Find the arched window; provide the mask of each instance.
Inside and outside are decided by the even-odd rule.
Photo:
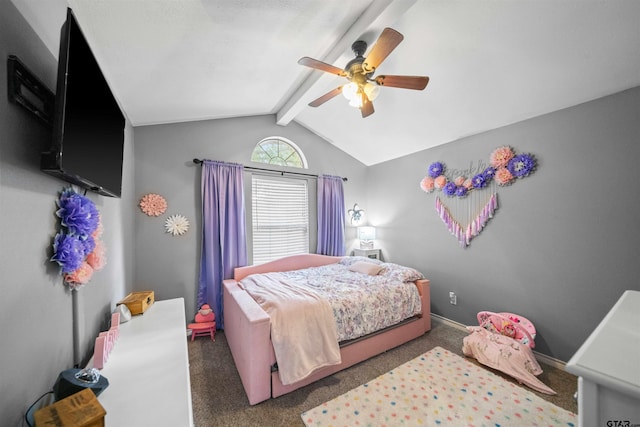
[[[260,141],[253,150],[251,157],[251,161],[260,163],[308,169],[306,158],[303,153],[297,145],[291,141],[281,137],[269,137]]]

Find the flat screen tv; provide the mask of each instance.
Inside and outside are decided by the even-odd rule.
[[[125,118],[77,22],[71,9],[67,9],[67,20],[62,28],[60,46],[55,107],[54,112],[52,145],[49,151],[41,154],[41,170],[71,183],[105,196],[121,197]]]

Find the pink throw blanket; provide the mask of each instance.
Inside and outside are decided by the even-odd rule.
[[[467,356],[473,357],[483,364],[492,368],[503,372],[539,392],[552,395],[557,393],[540,381],[536,376],[543,372],[530,347],[512,338],[496,333],[491,332],[482,327],[476,326],[467,326],[467,330],[472,333],[463,339],[463,353]]]
[[[281,382],[286,385],[302,380],[320,368],[341,363],[336,324],[330,304],[309,288],[288,281],[278,273],[267,273],[248,276],[239,283],[271,317],[271,339],[273,344]]]

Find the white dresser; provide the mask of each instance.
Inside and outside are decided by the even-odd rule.
[[[120,325],[120,333],[107,362],[101,372],[109,381],[109,387],[97,398],[106,411],[105,423],[107,426],[132,427],[152,426],[157,427],[193,427],[193,419],[188,357],[184,302],[183,297],[170,300],[158,301],[151,305],[144,314],[135,316],[129,321]]]
[[[599,426],[627,426],[640,425],[640,291],[626,291],[610,311],[566,365],[566,371],[578,376],[578,409],[579,427]]]

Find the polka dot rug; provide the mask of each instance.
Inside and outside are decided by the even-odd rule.
[[[436,426],[515,427],[528,426],[578,427],[577,415],[539,397],[530,391],[507,380],[441,347],[436,347],[422,355],[346,393],[303,413],[301,417],[307,427],[331,427]]]

